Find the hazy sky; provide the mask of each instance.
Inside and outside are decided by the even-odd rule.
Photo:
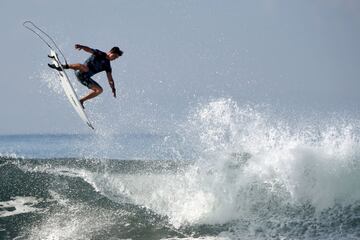
[[[169,124],[177,119],[185,118],[190,109],[200,102],[204,102],[223,97],[229,97],[240,104],[245,103],[264,104],[296,110],[342,111],[359,112],[360,96],[360,0],[318,0],[278,1],[274,0],[222,1],[201,0],[195,1],[148,0],[140,1],[63,1],[59,4],[53,1],[39,0],[1,0],[0,4],[1,50],[2,55],[0,59],[2,91],[0,95],[0,134],[15,133],[76,133],[88,131],[57,87],[53,73],[46,65],[48,50],[40,40],[22,26],[22,21],[31,20],[49,33],[57,41],[70,62],[84,62],[88,54],[74,50],[74,44],[79,43],[106,51],[117,44],[124,52],[124,57],[111,63],[119,97],[113,98],[104,73],[100,74],[95,78],[105,90],[97,99],[87,104],[87,111],[97,127],[121,132],[161,128],[163,124]],[[86,93],[86,88],[75,82],[80,95]],[[68,72],[71,79],[75,81],[74,73]]]

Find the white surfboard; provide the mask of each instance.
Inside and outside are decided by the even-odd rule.
[[[52,59],[53,64],[55,64],[55,66],[59,67],[63,70],[61,71],[57,71],[60,79],[61,84],[68,99],[74,108],[77,113],[80,117],[90,128],[94,129],[94,128],[88,118],[83,108],[80,103],[79,99],[70,81],[59,60],[57,53],[53,50],[51,48],[49,57]]]

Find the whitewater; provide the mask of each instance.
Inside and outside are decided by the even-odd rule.
[[[288,117],[274,111],[268,106],[257,106],[239,103],[231,99],[221,98],[198,104],[188,113],[186,120],[176,123],[171,131],[119,135],[109,132],[96,133],[92,135],[5,135],[0,137],[0,239],[218,239],[360,239],[360,126],[357,119],[335,114],[330,116]]]

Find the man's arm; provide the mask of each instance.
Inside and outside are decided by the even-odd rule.
[[[81,50],[85,50],[84,51],[89,53],[94,54],[94,50],[93,49],[83,45],[77,44],[75,44],[75,49]]]
[[[116,99],[116,91],[114,81],[112,77],[112,73],[110,72],[105,73],[107,74],[108,81],[110,86],[112,90],[113,95]]]

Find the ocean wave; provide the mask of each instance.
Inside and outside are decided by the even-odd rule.
[[[356,120],[350,119],[335,118],[316,121],[289,122],[278,116],[251,106],[240,106],[230,99],[220,99],[198,106],[177,129],[176,134],[181,136],[181,144],[173,145],[177,153],[181,153],[184,146],[197,154],[191,154],[197,158],[190,161],[165,161],[90,159],[66,159],[60,160],[50,159],[43,161],[30,160],[14,161],[15,165],[25,172],[38,173],[81,180],[89,195],[101,195],[108,201],[118,204],[130,204],[133,209],[137,209],[149,219],[155,216],[163,220],[156,221],[157,227],[164,226],[176,236],[187,237],[193,231],[197,233],[201,232],[201,227],[208,226],[210,237],[198,236],[210,239],[215,235],[215,239],[267,239],[272,238],[295,239],[345,239],[358,236],[360,229],[359,219],[360,211],[360,190],[357,186],[360,179],[360,131]],[[167,140],[167,144],[178,142]]]
[[[198,108],[184,125],[184,135],[198,150],[199,158],[182,172],[174,174],[151,174],[123,175],[105,174],[92,179],[98,190],[116,200],[117,195],[131,199],[135,204],[143,205],[161,215],[169,217],[170,223],[177,228],[188,225],[207,224],[224,224],[235,223],[233,229],[244,231],[241,226],[247,225],[246,238],[259,237],[267,238],[274,233],[290,236],[299,234],[300,229],[310,237],[317,235],[315,228],[327,232],[328,236],[342,237],[340,229],[331,226],[339,221],[334,218],[344,215],[351,220],[343,225],[356,223],[358,211],[351,212],[345,209],[357,209],[360,203],[360,191],[357,187],[360,178],[359,163],[360,151],[359,130],[353,121],[332,120],[327,124],[300,126],[293,128],[285,122],[269,116],[249,107],[241,108],[230,99],[220,99]],[[299,229],[292,231],[286,230],[289,224],[295,224]],[[358,224],[349,231],[354,235],[360,229]],[[272,225],[272,230],[265,226],[268,224]]]
[[[179,174],[159,175],[149,174],[124,176],[104,175],[100,181],[108,184],[103,188],[108,188],[115,192],[118,186],[126,186],[129,190],[129,197],[138,203],[146,206],[171,218],[174,225],[179,226],[186,223],[206,223],[211,224],[218,223],[222,224],[239,218],[246,210],[267,202],[275,198],[282,202],[284,206],[293,206],[309,204],[318,211],[333,207],[339,204],[344,206],[355,203],[360,200],[360,191],[356,187],[357,183],[360,178],[359,167],[360,147],[358,136],[354,133],[352,125],[328,126],[322,129],[308,128],[305,133],[302,128],[296,131],[283,123],[270,120],[251,108],[240,109],[236,104],[230,100],[222,99],[202,107],[191,117],[186,125],[191,141],[197,146],[200,152],[198,160],[185,171]],[[246,156],[245,160],[240,156]]]

